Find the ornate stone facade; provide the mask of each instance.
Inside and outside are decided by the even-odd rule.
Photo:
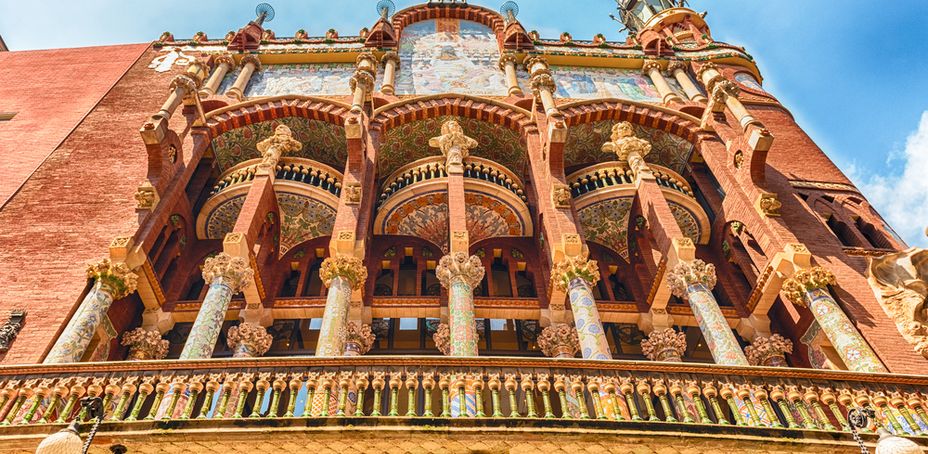
[[[233,357],[240,358],[255,357],[259,357],[265,354],[272,344],[273,338],[263,326],[257,324],[244,322],[236,326],[230,327],[227,333],[226,338],[228,346],[233,352]]]
[[[367,278],[367,270],[363,265],[363,261],[358,258],[341,255],[327,258],[322,264],[320,271],[320,277],[326,287],[331,287],[333,280],[340,277],[348,281],[352,289],[358,289]]]
[[[688,287],[692,285],[702,285],[711,290],[716,285],[717,279],[714,265],[705,262],[699,259],[688,262],[680,262],[668,271],[668,283],[674,295],[680,298],[688,298]]]
[[[774,334],[768,337],[763,337],[759,336],[754,339],[751,345],[745,348],[745,354],[751,365],[759,366],[784,367],[788,366],[784,355],[793,354],[793,345],[791,341],[777,334]]]
[[[439,148],[446,161],[446,167],[449,173],[459,173],[463,171],[463,162],[469,156],[470,150],[478,146],[478,142],[474,139],[465,135],[461,126],[456,120],[447,120],[442,124],[441,131],[442,135],[429,139],[429,147]]]
[[[249,284],[255,272],[250,268],[249,264],[244,258],[231,256],[225,253],[220,253],[215,256],[207,259],[204,264],[202,274],[204,281],[208,283],[212,283],[220,279],[222,283],[231,289],[233,294],[238,293],[246,288]]]
[[[168,352],[169,342],[163,338],[160,332],[156,330],[148,330],[140,327],[133,330],[125,332],[122,337],[121,345],[129,347],[129,360],[159,360],[165,358]]]
[[[442,257],[436,269],[436,275],[438,279],[445,288],[450,288],[455,281],[460,281],[472,289],[479,284],[484,275],[484,268],[479,257],[475,256],[469,256],[461,251],[456,253],[447,255]]]
[[[595,285],[600,279],[600,273],[596,260],[590,260],[588,254],[582,254],[566,258],[555,264],[552,269],[551,276],[552,285],[560,291],[566,291],[573,280],[578,279],[585,281],[589,285]]]
[[[257,148],[262,155],[261,167],[273,170],[276,166],[281,156],[286,153],[290,153],[299,151],[303,148],[303,144],[294,138],[290,128],[285,125],[280,125],[275,128],[274,135],[258,143]]]
[[[344,339],[345,351],[345,356],[358,356],[366,354],[372,347],[376,339],[374,334],[370,325],[353,322],[349,322],[341,333]]]

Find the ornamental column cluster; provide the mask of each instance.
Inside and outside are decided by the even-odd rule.
[[[665,104],[676,103],[682,103],[683,101],[672,89],[662,73],[662,68],[660,62],[653,60],[648,60],[644,62],[643,69],[643,73],[651,79],[662,98],[662,102]]]
[[[381,62],[384,67],[383,80],[381,86],[381,92],[387,95],[391,95],[395,94],[395,89],[396,69],[400,63],[400,59],[398,55],[395,51],[387,51],[381,58]]]
[[[710,106],[711,111],[721,111],[726,106],[736,118],[743,129],[747,130],[748,126],[752,124],[761,126],[760,122],[753,117],[739,100],[740,90],[734,83],[727,79],[719,72],[718,68],[714,63],[708,62],[701,67],[698,73],[698,77],[706,86],[711,98]]]
[[[232,86],[225,94],[229,97],[239,100],[243,100],[245,90],[253,74],[261,69],[261,63],[259,59],[256,55],[250,54],[245,56],[240,60],[241,69]]]
[[[538,55],[530,55],[524,59],[523,64],[530,75],[530,81],[533,95],[536,99],[540,99],[545,113],[548,117],[556,117],[561,115],[555,104],[554,97],[557,87],[552,75],[546,58]]]
[[[235,63],[231,54],[227,53],[218,54],[214,59],[214,68],[209,77],[200,90],[200,95],[204,97],[215,94],[227,73],[234,67]]]
[[[708,98],[700,91],[687,72],[688,65],[684,62],[680,61],[673,61],[668,66],[668,70],[674,77],[680,85],[689,99],[694,102],[699,103],[704,103],[708,102]]]
[[[506,52],[501,55],[499,62],[499,68],[504,72],[506,79],[506,84],[508,88],[508,92],[509,96],[523,96],[523,92],[519,84],[516,71],[517,58],[513,52]]]
[[[320,277],[328,289],[325,309],[316,350],[316,356],[343,356],[346,351],[345,345],[348,331],[348,317],[352,292],[360,289],[367,278],[367,271],[361,259],[342,255],[336,255],[323,261],[320,270]]]
[[[485,271],[478,256],[469,256],[464,252],[454,252],[441,258],[436,269],[436,275],[442,286],[448,290],[449,333],[448,356],[477,356],[478,352],[477,346],[478,336],[475,323],[474,314],[473,291],[483,278]]]

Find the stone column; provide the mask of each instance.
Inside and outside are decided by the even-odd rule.
[[[672,61],[668,67],[668,69],[678,82],[691,101],[699,103],[706,103],[709,99],[704,95],[702,94],[690,77],[687,72],[687,64],[681,61]]]
[[[356,113],[361,112],[368,96],[373,91],[376,72],[376,60],[372,53],[366,52],[359,55],[357,59],[357,68],[349,82],[353,97],[351,110]]]
[[[202,275],[205,282],[209,283],[209,288],[180,356],[180,360],[206,359],[212,356],[224,320],[230,303],[233,296],[243,290],[251,280],[254,272],[249,266],[245,259],[238,257],[233,257],[223,252],[206,260],[204,266]]]
[[[588,260],[588,253],[584,253],[566,258],[555,264],[551,273],[552,285],[562,292],[567,292],[569,298],[581,349],[583,359],[612,360],[611,352],[607,342],[591,288],[600,280],[600,275],[596,261]]]
[[[793,353],[793,345],[791,341],[777,334],[774,334],[768,337],[759,336],[754,339],[751,345],[745,348],[745,353],[750,364],[755,366],[786,367],[788,366],[785,355]]]
[[[647,339],[641,341],[642,352],[647,358],[653,361],[676,362],[681,362],[687,346],[685,333],[678,332],[671,328],[666,328],[651,332]]]
[[[552,76],[546,58],[539,56],[527,56],[523,63],[530,75],[533,94],[536,98],[540,99],[546,115],[551,116],[559,116],[560,112],[557,108],[553,96],[556,91],[556,84]]]
[[[164,359],[168,352],[169,342],[162,338],[161,332],[157,330],[150,330],[140,327],[133,330],[125,332],[122,338],[121,345],[129,347],[128,360],[132,361],[143,360],[157,360]]]
[[[683,103],[683,101],[671,88],[661,72],[662,68],[658,61],[650,60],[644,61],[643,69],[643,73],[650,77],[662,98],[662,102],[665,104],[669,104],[672,102]]]
[[[273,338],[263,326],[253,323],[243,322],[236,326],[230,327],[227,333],[227,344],[233,352],[233,358],[241,358],[260,357],[268,351],[272,343]]]
[[[866,341],[829,292],[828,285],[835,285],[835,276],[829,271],[820,267],[813,267],[799,272],[784,282],[783,291],[788,299],[795,305],[809,308],[825,334],[847,367],[853,371],[887,373],[886,369]]]
[[[387,95],[391,95],[395,94],[395,88],[396,70],[400,63],[400,60],[397,53],[393,51],[388,51],[382,56],[381,61],[383,63],[384,67],[383,79],[381,87],[381,92]]]
[[[722,365],[730,365],[747,366],[748,362],[739,344],[718,305],[711,290],[716,285],[716,276],[714,266],[697,259],[692,261],[677,263],[668,273],[668,284],[673,294],[688,301],[694,315],[716,363]]]
[[[343,330],[341,334],[345,348],[344,352],[344,356],[360,356],[365,354],[371,349],[376,338],[370,325],[364,324],[357,322],[349,322]]]
[[[213,95],[220,86],[222,81],[228,72],[234,65],[234,60],[231,55],[232,54],[224,53],[215,58],[215,67],[208,79],[203,85],[200,91],[200,95],[204,97]]]
[[[196,91],[198,84],[195,79],[185,74],[174,76],[170,85],[171,92],[168,98],[156,114],[155,117],[166,121],[170,119],[173,114],[183,101],[183,98]]]
[[[731,112],[738,120],[743,129],[747,129],[749,125],[754,124],[761,126],[760,122],[750,115],[747,110],[738,98],[740,90],[734,83],[723,77],[714,63],[709,62],[703,65],[698,74],[699,78],[702,80],[711,96],[710,107],[713,111],[721,111],[722,105],[727,106]]]
[[[478,338],[474,317],[473,290],[481,281],[484,275],[484,269],[479,258],[475,256],[468,257],[465,252],[456,252],[442,257],[436,269],[436,275],[440,282],[449,292],[448,306],[450,335],[450,356],[478,356],[477,344]]]
[[[46,364],[79,362],[82,358],[94,335],[114,301],[125,297],[136,290],[138,276],[130,270],[126,263],[113,263],[108,259],[104,259],[97,263],[89,265],[87,269],[88,278],[94,279],[94,285],[85,297],[77,311],[55,343],[45,360]]]
[[[546,356],[556,358],[574,358],[580,350],[578,333],[576,329],[566,324],[554,324],[543,329],[538,337],[537,342],[538,346]]]
[[[523,96],[523,92],[518,82],[516,71],[516,66],[517,60],[515,54],[510,52],[506,52],[501,57],[499,61],[499,66],[502,71],[504,71],[508,88],[508,94],[511,96]]]
[[[244,99],[244,92],[253,73],[261,69],[261,63],[257,56],[252,54],[250,54],[243,57],[241,61],[241,70],[231,88],[226,93],[227,96],[240,100]]]
[[[361,259],[342,255],[326,258],[320,269],[320,276],[323,282],[329,288],[316,351],[316,356],[342,356],[345,351],[343,334],[348,322],[348,316],[352,291],[359,289],[367,279],[367,271]]]

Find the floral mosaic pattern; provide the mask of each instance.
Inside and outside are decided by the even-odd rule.
[[[497,68],[500,55],[496,35],[490,28],[475,22],[448,18],[421,21],[404,28],[399,43],[400,68],[397,74],[396,93],[400,95],[422,95],[454,92],[475,95],[490,95],[507,96],[507,89],[504,73]]]
[[[279,253],[281,257],[294,247],[304,242],[319,237],[331,235],[333,228],[336,210],[322,202],[308,197],[290,193],[277,193],[278,206],[281,214],[280,237],[280,249]]]
[[[587,206],[578,211],[578,217],[586,240],[595,242],[607,247],[617,253],[627,262],[629,261],[628,234],[630,212],[634,199],[633,197],[622,197],[607,200]]]
[[[85,297],[76,313],[58,339],[55,345],[45,360],[45,363],[70,363],[80,361],[92,340],[93,336],[106,314],[113,301],[113,297],[107,292],[101,289],[99,281]]]
[[[343,127],[331,123],[299,117],[287,117],[253,124],[222,133],[212,141],[212,146],[220,173],[241,162],[261,157],[261,153],[257,150],[257,143],[273,135],[276,127],[282,124],[290,128],[294,138],[303,144],[303,149],[288,156],[312,159],[338,169],[343,169],[347,159],[347,144]]]
[[[641,102],[661,102],[661,97],[656,88],[648,77],[642,74],[640,70],[612,68],[579,67],[561,66],[552,66],[551,70],[557,85],[557,96],[565,98],[583,99],[606,98],[615,98]]]
[[[706,285],[700,283],[687,286],[687,297],[699,327],[705,338],[708,347],[716,363],[722,365],[734,365],[745,366],[749,364],[728,323],[721,311],[711,291]]]
[[[601,321],[590,286],[587,282],[580,278],[575,278],[570,283],[568,293],[581,348],[582,359],[607,360],[612,360],[611,352],[605,336]]]
[[[452,116],[442,116],[408,123],[392,129],[387,132],[378,154],[378,171],[381,178],[385,177],[398,168],[408,163],[425,157],[440,154],[437,149],[429,147],[428,140],[441,134],[441,125],[448,120],[456,120],[463,129],[465,134],[477,141],[478,146],[470,151],[471,155],[491,159],[519,175],[523,176],[527,163],[527,154],[518,133],[506,127],[469,118]]]
[[[691,239],[694,243],[698,243],[701,233],[701,229],[696,217],[690,210],[677,203],[668,201],[669,207],[678,225],[685,236]]]
[[[427,240],[440,247],[443,252],[447,253],[449,249],[449,241],[448,237],[449,225],[448,204],[447,193],[439,192],[424,195],[406,202],[384,218],[383,233],[390,235],[401,235],[416,236]]]
[[[465,194],[466,214],[466,225],[472,245],[484,239],[505,236],[521,236],[525,235],[524,223],[511,208],[497,199],[480,194],[469,192]]]
[[[806,298],[809,302],[809,308],[814,315],[820,326],[830,342],[850,370],[858,372],[886,372],[885,368],[870,347],[859,333],[854,325],[827,291],[823,289],[814,289],[807,291]]]
[[[341,276],[337,276],[332,279],[327,296],[326,307],[320,329],[316,352],[316,356],[342,356],[344,352],[343,340],[340,334],[347,323],[348,312],[350,304],[351,284],[349,280]]]
[[[460,279],[454,279],[450,285],[448,307],[450,331],[450,356],[477,356],[477,335],[474,317],[473,290],[467,283]]]
[[[253,74],[245,91],[246,98],[287,95],[351,95],[349,83],[355,69],[355,65],[350,63],[331,63],[329,64],[305,64],[267,65],[260,71]]]
[[[247,194],[232,198],[221,204],[208,214],[206,222],[206,235],[207,239],[223,239],[227,233],[231,232],[237,220],[243,206]]]
[[[611,129],[616,121],[610,120],[581,124],[570,128],[564,152],[565,168],[572,169],[591,164],[615,160],[615,155],[601,152],[602,145],[610,140]],[[648,140],[652,145],[652,151],[644,158],[647,162],[665,166],[679,173],[682,172],[692,152],[693,145],[682,138],[656,129],[634,124],[636,136]]]
[[[212,282],[201,306],[199,312],[180,356],[180,360],[200,359],[211,358],[217,342],[226,312],[233,296],[231,288],[220,279],[216,279]]]

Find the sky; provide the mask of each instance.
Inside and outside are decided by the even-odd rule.
[[[707,20],[716,40],[743,46],[755,57],[763,75],[765,90],[776,95],[823,150],[841,167],[910,246],[928,247],[925,229],[928,224],[928,61],[919,39],[923,37],[928,16],[928,0],[766,0],[690,0],[691,8],[708,12]],[[170,31],[178,38],[188,38],[200,30],[215,38],[240,27],[252,18],[256,1],[222,0],[171,0],[147,1],[123,0],[0,0],[0,33],[12,51],[153,41],[164,31]],[[576,39],[589,39],[602,32],[611,40],[624,40],[625,35],[609,17],[616,7],[613,0],[521,0],[519,19],[528,30],[537,29],[544,38],[555,38],[566,30]],[[314,37],[333,27],[346,36],[376,21],[375,0],[270,0],[276,11],[276,18],[267,25],[280,36],[289,36],[301,27]],[[497,9],[503,0],[470,0],[474,4]],[[425,1],[395,0],[399,9]]]

